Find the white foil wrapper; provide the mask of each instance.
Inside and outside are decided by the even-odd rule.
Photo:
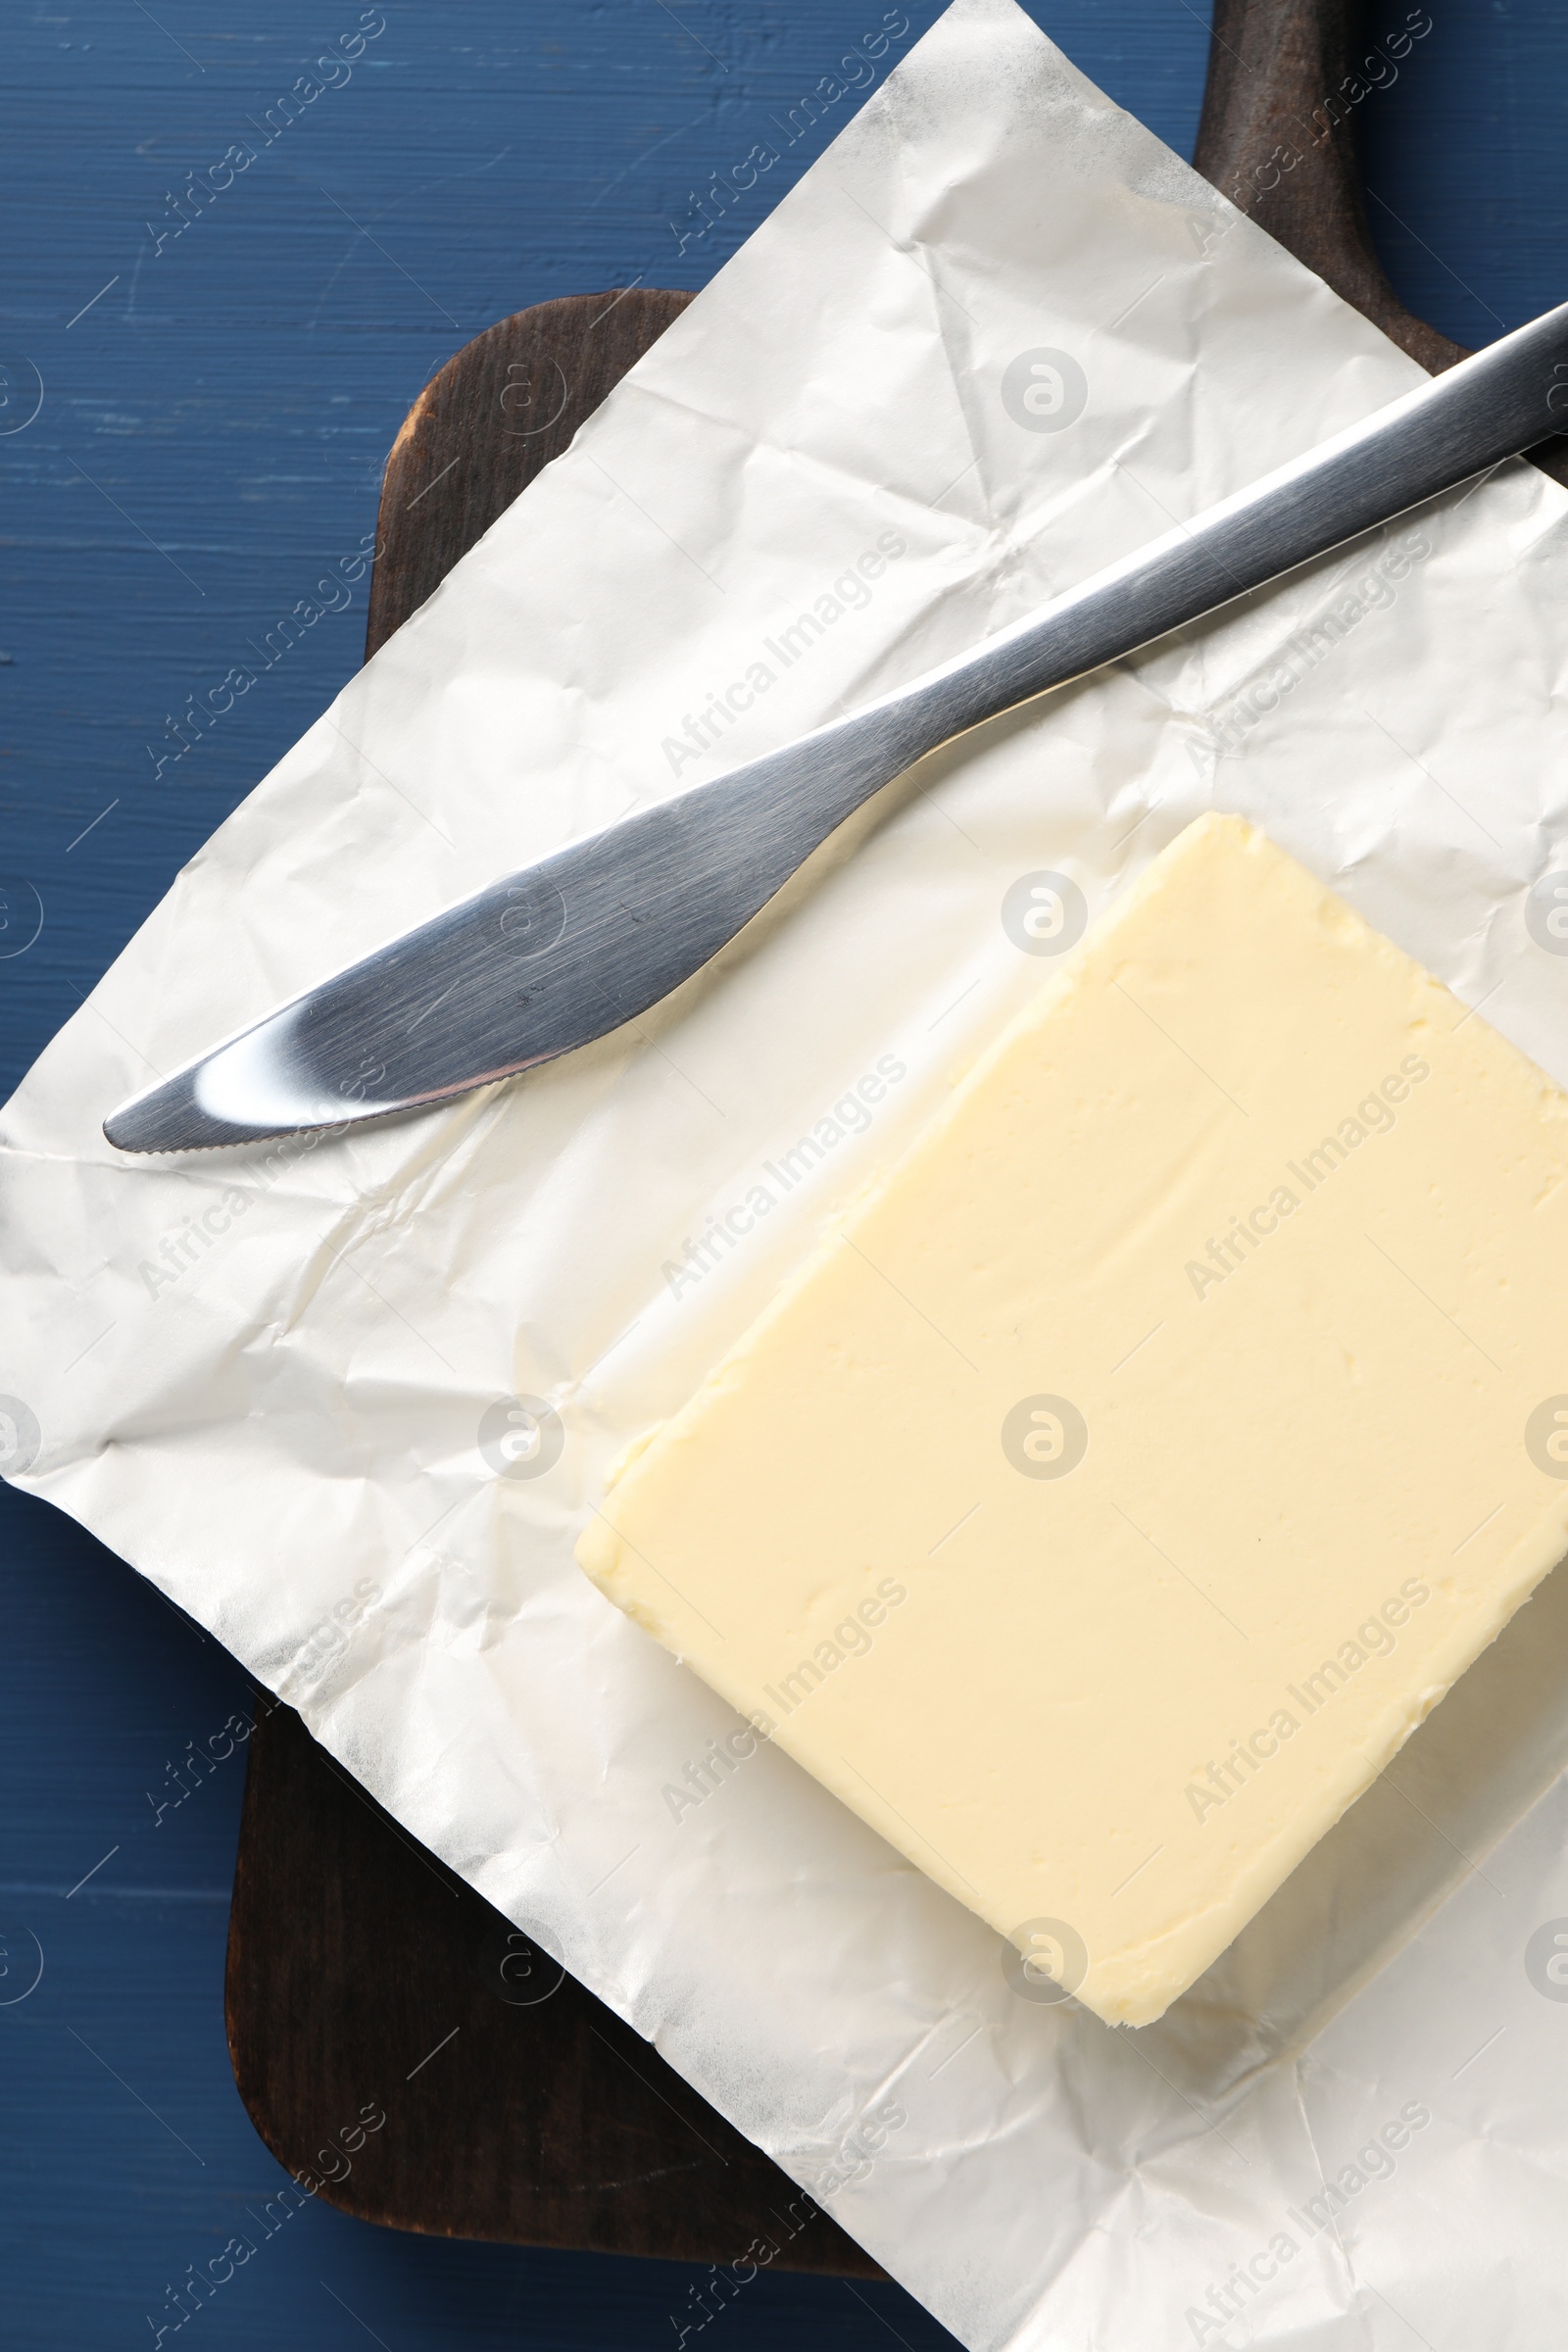
[[[687,1771],[737,1719],[588,1585],[570,1555],[612,1457],[690,1389],[1049,969],[1008,940],[1000,903],[1020,874],[1065,871],[1098,910],[1202,808],[1241,809],[1568,1082],[1568,960],[1532,887],[1564,852],[1568,499],[1522,463],[1189,633],[965,738],[884,794],[710,968],[627,1032],[428,1117],[168,1163],[120,1157],[99,1134],[108,1108],[237,1026],[492,877],[894,686],[1408,388],[1419,370],[1071,68],[1009,0],[958,0],[708,290],[197,858],[5,1112],[2,1390],[22,1403],[24,1482],[79,1519],[233,1649],[402,1822],[503,1910],[553,1936],[570,1966],[972,2347],[1547,2347],[1560,2338],[1568,1953],[1568,1585],[1544,1590],[1215,1968],[1154,2027],[1135,2034],[1011,1988],[997,1937],[767,1746],[693,1802]],[[542,1471],[508,1429],[512,1398],[545,1398],[565,1441]],[[878,1065],[903,1071],[867,1116],[845,1099]]]

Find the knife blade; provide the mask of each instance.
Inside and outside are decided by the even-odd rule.
[[[234,1145],[426,1107],[568,1053],[633,1020],[710,961],[850,813],[929,752],[1001,713],[1140,649],[1552,435],[1568,406],[1568,304],[1564,304],[1098,573],[955,660],[790,744],[573,843],[421,923],[274,1009],[115,1110],[103,1123],[109,1143],[127,1152],[164,1152]]]

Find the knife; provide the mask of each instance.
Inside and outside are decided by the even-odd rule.
[[[164,1152],[235,1145],[428,1106],[564,1054],[631,1021],[709,962],[852,811],[925,755],[986,720],[1145,646],[1552,435],[1568,406],[1568,304],[1562,305],[1102,571],[955,660],[780,749],[591,835],[499,880],[284,1004],[113,1111],[103,1128],[122,1152]]]

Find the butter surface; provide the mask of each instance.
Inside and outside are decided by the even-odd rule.
[[[1208,815],[1187,829],[1070,955],[879,1187],[617,1478],[577,1550],[597,1584],[912,1861],[1004,1936],[1107,2022],[1150,2023],[1220,1953],[1568,1548],[1568,1097],[1444,988],[1245,821]]]

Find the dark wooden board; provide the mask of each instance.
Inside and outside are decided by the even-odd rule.
[[[368,2221],[442,2234],[734,2264],[745,2258],[773,2267],[879,2278],[877,2267],[764,2156],[720,2118],[637,2034],[406,1835],[312,1740],[294,1710],[279,1706],[259,1717],[253,1734],[228,1947],[225,2016],[237,2085],[259,2132],[281,2162],[328,2200]]]
[[[226,2017],[236,2082],[262,2136],[290,2171],[308,2172],[330,2200],[364,2218],[415,2230],[733,2264],[760,2239],[777,2267],[879,2277],[862,2251],[590,1993],[541,1956],[507,1948],[508,1924],[416,1845],[316,1746],[291,1709],[261,1713],[251,1744],[228,1951]],[[690,299],[642,289],[549,303],[497,323],[454,358],[417,400],[387,462],[369,611],[368,654],[414,611]],[[1209,75],[1196,161],[1213,183],[1434,372],[1464,354],[1399,304],[1373,251],[1360,196],[1354,107],[1327,103],[1359,69],[1365,21],[1359,0],[1216,0]],[[388,2119],[351,2157],[331,2140],[368,2104]],[[1532,454],[1563,479],[1561,442]],[[555,1989],[529,2006],[509,1996],[547,1981]]]

